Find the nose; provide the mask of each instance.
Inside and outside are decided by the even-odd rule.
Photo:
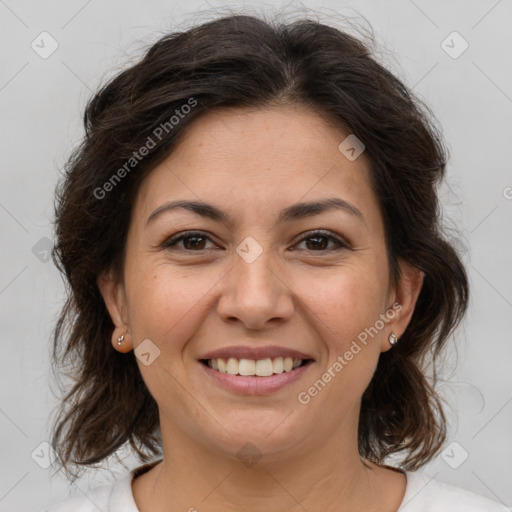
[[[235,254],[233,267],[223,280],[224,286],[217,308],[219,314],[223,320],[231,322],[238,320],[248,329],[264,329],[271,321],[276,322],[290,319],[294,311],[293,294],[277,264],[272,265],[271,256],[268,249],[251,262],[245,260],[237,254]]]

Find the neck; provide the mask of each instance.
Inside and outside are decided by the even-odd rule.
[[[133,482],[133,491],[136,502],[142,512],[149,510],[153,512],[168,511],[168,504],[173,502],[173,510],[221,512],[232,512],[249,509],[255,512],[265,512],[317,510],[343,512],[370,511],[374,495],[373,475],[375,466],[363,464],[357,451],[357,422],[345,422],[323,442],[302,442],[299,447],[279,453],[263,454],[260,459],[223,454],[190,438],[178,429],[162,424],[164,459],[160,464]]]

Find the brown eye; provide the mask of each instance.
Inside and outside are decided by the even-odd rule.
[[[327,232],[319,231],[309,233],[309,234],[300,241],[300,243],[306,242],[306,250],[320,252],[324,252],[332,250],[343,249],[347,249],[350,247],[341,240],[331,234]],[[333,248],[328,248],[329,242],[333,242],[336,246]]]
[[[188,251],[200,251],[206,249],[205,244],[207,240],[211,241],[209,237],[200,232],[187,232],[170,238],[165,241],[162,245],[163,249],[164,248],[178,247],[178,249],[182,249]],[[178,244],[183,241],[183,245],[179,248]]]

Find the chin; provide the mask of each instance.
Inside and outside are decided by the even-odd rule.
[[[257,455],[278,455],[289,451],[300,442],[300,438],[308,436],[304,430],[304,424],[292,424],[290,412],[281,410],[264,413],[257,411],[237,412],[236,417],[224,420],[217,418],[219,422],[229,434],[211,442],[218,445],[220,449],[238,457],[246,455],[251,456],[253,451]]]

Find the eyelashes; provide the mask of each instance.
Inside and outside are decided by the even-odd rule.
[[[178,235],[175,235],[165,240],[161,247],[167,249],[169,249],[177,246],[178,243],[185,240],[196,239],[207,239],[211,241],[210,237],[201,232],[195,231],[190,231],[188,232],[182,233]],[[204,248],[200,248],[200,250],[204,250]],[[198,252],[197,250],[193,252]]]
[[[184,252],[201,252],[208,249],[202,242],[197,243],[200,240],[213,242],[209,236],[203,232],[197,231],[187,231],[167,238],[160,246],[162,249],[177,250]],[[295,244],[298,245],[304,242],[315,241],[313,245],[317,244],[317,248],[309,249],[311,248],[303,249],[309,252],[329,252],[343,250],[351,250],[350,246],[343,240],[330,232],[321,230],[316,230],[307,233]],[[330,242],[335,244],[335,248],[326,248]],[[187,241],[193,241],[192,245],[187,248]],[[327,241],[327,244],[323,243],[318,243],[322,239]],[[182,247],[178,247],[181,242],[185,243]]]

